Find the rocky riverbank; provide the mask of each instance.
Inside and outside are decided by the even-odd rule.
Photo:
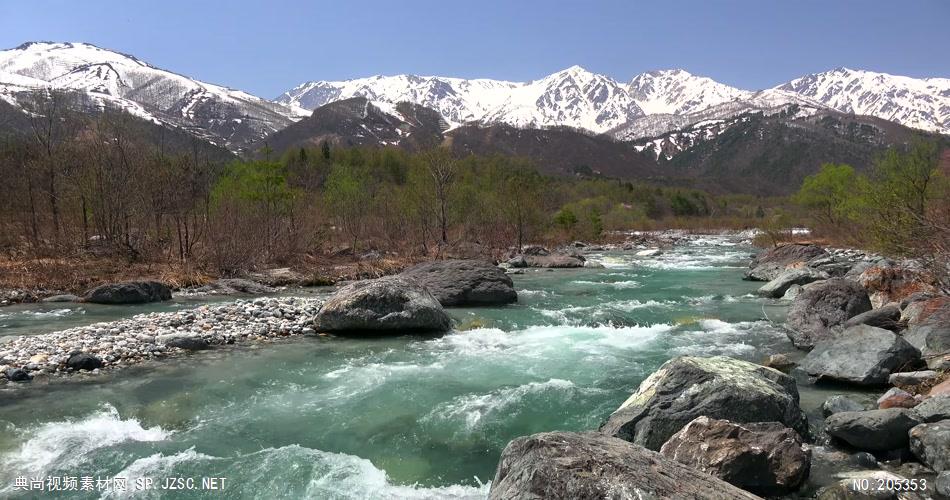
[[[871,498],[925,499],[950,497],[950,382],[945,371],[950,367],[950,300],[914,261],[896,261],[852,249],[825,249],[812,244],[788,244],[754,255],[746,280],[767,281],[758,294],[790,301],[786,330],[792,345],[808,352],[797,369],[785,355],[774,355],[764,362],[775,368],[724,357],[677,356],[659,368],[594,433],[540,433],[511,441],[501,457],[489,496],[493,499],[520,498],[541,492],[560,497],[611,498],[618,496],[703,498],[716,490],[715,498],[750,498],[749,494],[818,499]],[[833,381],[841,387],[878,387],[882,394],[872,409],[841,395],[830,397],[822,407],[824,422],[810,426],[799,404],[797,380],[777,369],[797,371],[798,378],[813,383]]]
[[[258,298],[251,300],[238,300],[229,304],[199,307],[180,312],[140,314],[124,320],[95,324],[42,335],[17,337],[0,345],[0,371],[11,384],[28,381],[35,378],[57,378],[83,373],[96,374],[102,371],[113,370],[150,360],[179,355],[189,351],[206,349],[216,345],[247,344],[291,336],[316,333],[311,324],[323,301],[310,298]]]

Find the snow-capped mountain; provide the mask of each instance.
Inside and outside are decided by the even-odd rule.
[[[776,88],[797,93],[815,100],[842,112],[873,116],[905,125],[914,128],[946,134],[950,133],[950,78],[935,78],[919,79],[861,70],[839,68],[831,71],[807,75],[779,86]]]
[[[393,104],[406,101],[434,109],[453,127],[469,122],[502,123],[523,127],[571,126],[598,133],[605,132],[643,113],[629,95],[624,85],[608,77],[590,72],[577,65],[538,80],[524,83],[484,79],[469,80],[457,78],[417,76],[413,75],[379,76],[338,82],[316,81],[303,84],[277,98],[277,102],[292,106],[311,109],[336,101],[356,97],[363,97],[377,103]]]
[[[659,114],[687,114],[705,109],[711,106],[737,99],[749,97],[752,93],[717,82],[707,77],[696,76],[679,69],[646,72],[634,77],[629,85],[629,92],[639,107],[648,115]]]
[[[14,104],[38,89],[53,89],[82,92],[99,105],[117,107],[149,120],[181,127],[214,143],[238,150],[268,134],[281,129],[305,115],[303,111],[259,98],[244,92],[196,80],[152,66],[134,57],[83,43],[65,43],[35,42],[0,52],[0,98]]]

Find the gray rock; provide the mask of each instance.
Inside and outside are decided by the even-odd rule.
[[[942,394],[925,399],[914,408],[921,421],[927,423],[937,422],[943,420],[950,420],[950,394]]]
[[[905,340],[890,331],[865,325],[858,325],[845,330],[834,337],[817,343],[812,351],[800,362],[799,367],[808,374],[821,380],[831,380],[863,385],[881,385],[886,384],[891,373],[910,367],[919,360],[920,352]]]
[[[935,488],[937,493],[946,497],[950,495],[950,471],[941,471],[938,475],[935,482]]]
[[[796,366],[796,363],[790,360],[788,356],[784,354],[772,354],[762,364],[767,367],[776,369],[785,372]]]
[[[618,439],[596,433],[548,432],[515,439],[508,444],[502,453],[489,494],[489,500],[596,499],[745,499],[759,498],[723,481],[666,458],[657,453]]]
[[[585,262],[582,258],[575,256],[560,254],[551,254],[553,255],[539,256],[525,255],[524,259],[526,267],[543,268],[577,268],[584,267]]]
[[[444,260],[419,264],[402,272],[401,276],[421,284],[445,307],[470,305],[475,306],[506,304],[516,302],[518,298],[511,279],[503,270],[489,262],[476,260]]]
[[[927,361],[928,367],[935,369],[942,369],[947,367],[947,354],[950,350],[950,297],[941,296],[932,299],[914,302],[905,309],[902,322],[906,316],[907,329],[904,333],[905,338],[911,343],[919,348]]]
[[[895,304],[888,304],[877,309],[873,309],[857,315],[849,319],[843,324],[843,328],[859,325],[863,324],[896,332],[902,329],[898,322],[901,315],[901,309]]]
[[[817,271],[810,268],[802,268],[786,270],[769,282],[758,289],[757,293],[762,296],[773,298],[780,298],[794,285],[801,286],[815,281],[828,279],[829,275],[821,271]]]
[[[782,297],[783,300],[793,300],[803,291],[803,287],[799,285],[791,285]]]
[[[909,438],[910,450],[919,461],[936,471],[950,470],[950,419],[937,422],[920,424],[909,430]]]
[[[886,471],[861,471],[842,474],[845,478],[830,486],[821,489],[816,496],[817,500],[884,500],[911,499],[900,494],[896,489],[878,488],[878,485],[899,484],[907,479],[902,476]]]
[[[529,245],[524,247],[521,253],[526,256],[546,256],[552,253],[546,248],[542,246],[538,245]]]
[[[105,304],[134,304],[171,300],[171,290],[167,285],[154,281],[132,281],[120,283],[102,285],[88,291],[83,300],[87,302]]]
[[[923,370],[921,371],[916,371],[892,373],[887,380],[889,384],[893,385],[910,386],[908,387],[916,386],[933,381],[940,376],[937,372],[930,370]]]
[[[376,332],[383,333],[447,331],[451,326],[451,320],[435,297],[421,285],[398,276],[393,276],[370,280],[358,281],[343,287],[327,300],[314,319],[314,327],[317,331],[328,332]]]
[[[901,310],[905,309],[910,305],[914,303],[928,300],[937,297],[938,295],[934,293],[930,292],[916,292],[904,298],[900,301],[899,306]]]
[[[93,370],[104,367],[103,361],[98,357],[89,353],[77,352],[70,355],[66,362],[66,367],[76,370]]]
[[[19,368],[10,368],[5,370],[4,374],[7,379],[13,382],[24,382],[29,381],[33,378],[26,370]]]
[[[213,284],[215,289],[219,290],[223,293],[237,293],[253,295],[259,295],[273,293],[277,291],[275,288],[251,280],[235,278],[225,278],[217,280]]]
[[[894,450],[907,446],[908,442],[908,431],[920,423],[919,416],[912,410],[901,408],[890,408],[865,411],[843,412],[832,414],[825,421],[825,432],[829,435],[842,440],[859,450],[880,451]]]
[[[171,334],[161,335],[156,338],[157,343],[170,347],[179,348],[190,351],[204,350],[210,348],[209,342],[200,336],[184,333],[175,333]]]
[[[706,358],[702,357],[682,356],[668,361],[642,383],[637,391],[613,413],[601,427],[601,432],[656,450],[685,425],[700,416],[729,420],[736,423],[772,421],[779,422],[797,431],[804,436],[808,436],[807,422],[799,406],[799,396],[794,379],[777,370],[748,362],[720,356]]]
[[[804,263],[816,258],[828,255],[826,251],[817,245],[792,243],[778,246],[759,253],[750,264],[751,271],[747,272],[743,279],[755,281],[770,281],[776,278],[790,266],[798,264],[805,268]]]
[[[781,495],[798,489],[808,475],[811,460],[808,452],[803,450],[801,437],[794,431],[776,422],[741,424],[699,416],[674,435],[662,446],[660,453],[664,456],[724,480],[740,488],[760,495],[769,496]]]
[[[60,295],[55,295],[44,298],[41,302],[48,303],[57,303],[74,302],[78,302],[82,299],[76,295],[68,294],[62,294]]]
[[[843,395],[836,395],[828,398],[822,405],[822,413],[824,417],[843,412],[848,412],[865,411],[865,406]]]
[[[786,320],[787,334],[794,345],[802,349],[811,349],[817,342],[828,338],[849,319],[864,312],[871,310],[871,304],[866,291],[858,283],[840,278],[833,278],[808,286],[793,301],[789,309]]]

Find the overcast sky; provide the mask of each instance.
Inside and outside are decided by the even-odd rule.
[[[405,73],[528,81],[575,64],[626,82],[637,73],[654,69],[680,68],[746,89],[761,89],[809,73],[842,66],[919,77],[950,77],[950,0],[656,1],[536,1],[530,0],[408,1],[233,1],[1,0],[0,5],[0,46],[10,48],[27,41],[82,41],[134,55],[154,65],[206,81],[222,84],[270,98],[306,80],[335,80],[374,75]]]

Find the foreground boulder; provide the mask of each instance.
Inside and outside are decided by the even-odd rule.
[[[702,416],[741,423],[778,421],[808,437],[807,421],[799,406],[799,396],[794,379],[777,370],[748,362],[720,356],[705,358],[701,357],[681,356],[668,361],[642,383],[637,391],[613,413],[601,427],[601,432],[630,441],[657,451],[670,437],[696,418]]]
[[[419,284],[397,276],[354,282],[342,288],[329,298],[314,318],[314,326],[317,331],[328,332],[377,332],[384,333],[413,332],[445,332],[451,327],[451,321],[436,298]]]
[[[171,300],[171,290],[167,285],[154,281],[131,281],[127,282],[101,285],[88,291],[82,299],[87,302],[103,304],[136,304]]]
[[[849,319],[864,312],[871,310],[871,304],[866,291],[859,283],[841,278],[834,278],[807,286],[793,301],[788,311],[786,323],[788,330],[787,335],[794,345],[801,349],[810,349],[819,341],[827,339]]]
[[[921,462],[936,471],[950,470],[950,419],[938,422],[921,424],[914,427],[909,431],[909,443],[911,451]]]
[[[829,255],[825,250],[815,244],[790,243],[768,249],[758,254],[750,264],[751,271],[747,272],[743,279],[755,281],[770,281],[776,278],[790,266],[796,265],[803,268],[805,263],[817,257],[825,257]]]
[[[817,271],[810,268],[803,268],[799,269],[792,269],[784,271],[775,278],[758,289],[757,293],[762,296],[773,298],[782,298],[791,287],[795,285],[804,285],[816,281],[828,279],[829,275],[821,271]]]
[[[517,302],[517,295],[510,277],[500,268],[489,262],[477,260],[445,260],[419,264],[401,272],[402,276],[423,286],[445,307],[471,305],[476,306],[505,304]]]
[[[776,422],[737,424],[728,421],[699,417],[688,424],[665,443],[659,451],[662,455],[698,470],[715,476],[743,489],[757,494],[771,496],[784,494],[797,489],[806,479],[810,466],[810,454],[803,449],[801,437],[794,431]]]
[[[503,451],[489,494],[490,500],[552,499],[656,499],[665,498],[688,499],[753,499],[757,497],[725,482],[628,442],[596,433],[549,432],[518,438],[510,442]]]
[[[920,352],[905,340],[891,331],[866,325],[859,325],[850,328],[825,341],[818,342],[812,351],[800,362],[799,367],[808,374],[821,380],[841,381],[861,385],[882,385],[887,383],[891,374],[912,366],[919,360]]]
[[[920,418],[922,422],[928,423],[937,422],[943,420],[950,420],[950,396],[946,395],[941,395],[932,397],[926,399],[915,407],[915,411]]]
[[[902,408],[877,409],[876,410],[834,413],[825,420],[825,432],[829,435],[844,441],[857,449],[873,451],[884,451],[898,449],[908,445],[908,431],[920,423],[919,418],[913,410]]]

